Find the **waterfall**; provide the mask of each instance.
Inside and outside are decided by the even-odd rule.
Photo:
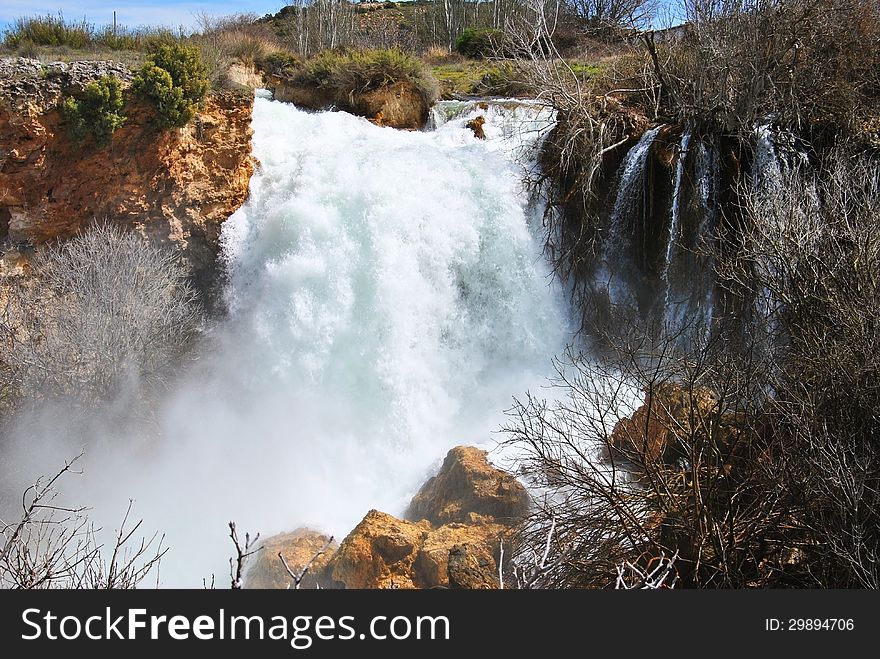
[[[695,149],[690,145],[694,139],[690,128],[686,128],[681,138],[675,176],[663,273],[663,281],[666,290],[663,310],[665,327],[672,332],[684,331],[688,338],[704,337],[710,329],[714,307],[714,278],[711,254],[718,216],[718,186],[720,174],[720,156],[716,145],[705,138],[697,139]]]
[[[371,507],[399,515],[414,492],[452,446],[463,443],[491,443],[514,396],[538,389],[552,372],[551,361],[571,339],[573,327],[564,293],[554,283],[521,176],[536,164],[527,157],[553,124],[553,113],[541,104],[470,106],[447,114],[434,131],[410,132],[380,127],[342,112],[311,113],[258,96],[253,113],[253,151],[260,164],[252,178],[249,199],[223,226],[222,243],[228,278],[225,294],[230,317],[209,333],[203,362],[159,412],[163,444],[134,466],[130,458],[102,458],[103,478],[94,499],[112,501],[132,495],[146,528],[163,529],[171,550],[162,566],[163,585],[198,587],[212,572],[222,581],[229,551],[226,522],[234,518],[241,529],[269,535],[307,524],[343,537]],[[487,140],[478,140],[464,124],[482,113]]]
[[[601,290],[606,290],[611,303],[633,309],[637,307],[635,288],[637,274],[632,237],[635,217],[644,201],[646,184],[645,178],[650,149],[662,125],[645,132],[634,147],[627,153],[621,166],[617,193],[608,223],[608,232],[603,247],[603,255],[595,276],[595,285]]]
[[[663,278],[667,286],[666,307],[669,308],[669,268],[679,239],[680,219],[681,211],[680,207],[685,164],[691,138],[691,129],[689,125],[683,132],[678,151],[671,209],[671,213],[663,274]]]
[[[768,124],[762,124],[755,127],[755,143],[753,163],[751,172],[753,185],[756,191],[772,194],[781,185],[782,175],[782,166],[773,137],[773,128]]]

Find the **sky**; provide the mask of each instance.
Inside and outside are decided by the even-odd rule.
[[[21,16],[56,14],[61,11],[66,19],[79,20],[85,17],[88,22],[100,25],[112,24],[115,9],[119,24],[133,27],[144,25],[175,27],[180,26],[194,27],[196,23],[195,16],[198,12],[207,12],[214,15],[224,15],[247,12],[259,15],[276,12],[287,3],[283,0],[215,0],[211,1],[139,0],[0,0],[0,31],[14,19]]]
[[[218,16],[240,13],[254,13],[261,16],[268,13],[274,13],[287,4],[286,0],[187,0],[181,1],[169,0],[0,0],[0,33],[17,17],[63,13],[65,19],[78,20],[84,18],[89,22],[100,26],[112,24],[114,9],[117,13],[117,20],[120,25],[135,27],[143,25],[169,27],[197,27],[196,14],[203,12]],[[663,27],[669,19],[664,16],[656,20],[656,27]],[[661,0],[661,4],[670,5],[669,0]],[[680,21],[672,20],[674,24]]]

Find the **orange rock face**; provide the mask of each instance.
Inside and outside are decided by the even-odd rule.
[[[325,569],[323,578],[327,587],[346,588],[429,588],[449,586],[449,555],[454,547],[465,545],[473,549],[471,554],[486,572],[494,574],[498,570],[496,561],[500,539],[511,534],[507,526],[484,521],[477,524],[450,524],[434,529],[428,521],[409,522],[373,509],[343,541]],[[491,587],[484,584],[479,587]]]
[[[196,284],[205,288],[213,278],[220,226],[245,200],[254,164],[250,154],[252,97],[227,92],[209,96],[197,117],[185,128],[163,132],[156,126],[154,109],[126,91],[126,123],[114,134],[110,145],[100,150],[89,144],[79,148],[68,139],[57,105],[64,85],[25,77],[0,89],[0,219],[11,243],[39,243],[69,237],[95,218],[124,224],[159,242],[179,247],[192,268]]]
[[[610,447],[615,456],[624,458],[638,467],[657,462],[673,463],[683,452],[681,442],[687,442],[689,436],[709,432],[708,426],[717,413],[717,399],[709,389],[698,387],[692,390],[675,384],[665,384],[646,394],[645,403],[636,410],[632,417],[622,419],[616,424],[611,436]]]
[[[410,506],[409,515],[424,512],[427,518],[402,520],[383,512],[371,510],[330,555],[329,551],[312,565],[312,584],[327,588],[454,588],[485,589],[498,587],[498,559],[502,541],[510,551],[515,526],[526,512],[528,499],[525,490],[512,476],[489,465],[484,451],[471,447],[456,447],[449,452],[439,474],[426,483]],[[276,555],[281,550],[290,564],[303,565],[322,547],[327,538],[313,531],[300,531],[271,538],[248,574],[246,586],[256,588],[284,588],[290,580]]]
[[[485,451],[472,447],[461,446],[452,449],[447,455],[439,473],[427,481],[413,499],[405,515],[406,519],[426,519],[436,525],[446,524],[452,522],[467,523],[474,522],[473,515],[488,517],[500,523],[515,522],[526,513],[529,500],[525,489],[513,476],[490,465]]]
[[[277,554],[282,554],[290,569],[300,575],[304,567],[312,561],[299,588],[313,588],[320,583],[320,576],[338,546],[335,542],[327,546],[329,537],[319,532],[308,529],[298,529],[292,532],[276,535],[262,543],[263,549],[257,553],[247,571],[245,581],[245,588],[260,589],[279,589],[294,588],[293,580],[286,571]],[[326,547],[324,553],[318,554]]]
[[[414,572],[413,567],[423,543],[431,529],[429,522],[413,523],[397,519],[390,515],[372,509],[343,541],[327,567],[325,576],[334,587],[355,588],[415,588],[425,586]]]

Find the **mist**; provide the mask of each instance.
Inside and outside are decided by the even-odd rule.
[[[530,198],[522,183],[537,144],[553,124],[553,114],[539,105],[442,105],[434,115],[434,130],[420,133],[381,128],[346,113],[307,113],[292,106],[257,97],[254,110],[254,155],[261,163],[252,180],[249,201],[224,224],[221,255],[227,275],[224,296],[229,315],[206,329],[195,362],[186,365],[169,391],[149,413],[137,414],[138,388],[100,410],[74,411],[65,407],[45,407],[19,420],[3,447],[4,507],[8,511],[24,484],[41,473],[52,473],[83,448],[82,476],[72,475],[59,485],[67,501],[92,508],[91,516],[108,531],[117,528],[130,498],[145,535],[159,531],[169,549],[159,572],[162,587],[201,587],[203,579],[225,584],[231,550],[226,523],[234,519],[240,530],[267,536],[305,525],[343,537],[372,507],[397,515],[450,448],[461,443],[491,445],[514,396],[540,389],[573,333],[567,302],[542,254],[541,205]],[[478,114],[486,115],[486,141],[478,140],[464,124]]]

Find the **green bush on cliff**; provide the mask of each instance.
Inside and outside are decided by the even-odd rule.
[[[124,124],[124,100],[120,81],[113,76],[107,75],[85,87],[82,98],[67,96],[62,100],[61,109],[69,137],[78,144],[82,144],[90,135],[98,147],[106,146],[116,130]]]
[[[209,87],[209,82],[206,69],[198,49],[176,44],[161,44],[156,47],[134,80],[134,89],[154,103],[158,111],[160,125],[166,128],[183,127],[194,117],[199,104],[204,99]]]
[[[294,81],[300,84],[317,87],[331,91],[336,98],[344,99],[354,94],[367,92],[401,83],[411,83],[428,103],[433,102],[438,97],[438,83],[420,59],[405,54],[396,49],[341,52],[325,51],[306,62],[294,76]]]

